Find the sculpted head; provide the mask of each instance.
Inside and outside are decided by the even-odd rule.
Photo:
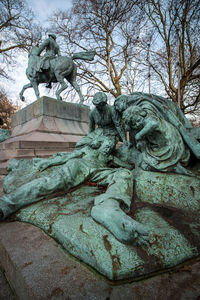
[[[115,142],[113,139],[109,139],[108,137],[106,138],[105,138],[100,147],[99,150],[100,153],[105,155],[109,155],[115,148],[116,143]]]
[[[115,148],[116,142],[114,139],[110,139],[109,137],[104,136],[100,136],[91,141],[90,147],[97,150],[99,154],[100,153],[105,155],[109,155]]]
[[[99,135],[98,130],[95,131],[82,138],[76,145],[76,149],[78,150],[83,149],[88,153],[92,150],[92,154],[94,149],[97,154],[100,153],[105,155],[109,155],[115,148],[116,144],[118,140],[114,138],[111,138],[107,136],[101,135]]]
[[[33,56],[36,55],[37,56],[39,51],[39,47],[37,46],[33,46],[29,54],[29,56]]]
[[[122,112],[125,111],[127,107],[128,96],[124,95],[122,95],[118,96],[115,100],[114,105],[115,110],[119,112],[120,114],[124,113]]]
[[[97,92],[94,96],[92,101],[94,105],[95,105],[97,109],[101,110],[107,103],[107,95],[105,93],[101,92]]]
[[[141,107],[134,105],[131,106],[125,110],[123,114],[123,118],[122,118],[126,125],[130,128],[140,129],[143,125],[144,118],[145,118],[147,114]]]

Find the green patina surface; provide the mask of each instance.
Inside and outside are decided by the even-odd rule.
[[[6,129],[0,129],[0,142],[2,142],[10,137],[10,131]]]
[[[58,196],[52,199],[41,201],[22,209],[16,216],[19,220],[33,224],[41,228],[61,243],[67,251],[91,266],[108,278],[116,280],[136,277],[141,275],[145,275],[174,266],[186,260],[199,255],[200,248],[199,193],[199,180],[195,178],[179,175],[169,175],[135,170],[135,187],[134,198],[130,214],[134,219],[143,224],[147,225],[150,233],[147,245],[134,246],[122,244],[106,229],[93,220],[91,216],[91,210],[93,206],[94,198],[102,191],[96,187],[84,185],[73,191],[62,196]],[[170,197],[170,201],[163,201],[163,199],[168,199],[168,193],[167,186],[171,187],[174,181],[175,191],[174,197]],[[176,185],[177,182],[182,182],[180,190]],[[184,199],[189,199],[187,206]],[[150,184],[152,189],[143,187],[149,187]]]
[[[94,97],[93,102],[96,107],[90,114],[90,133],[76,144],[76,150],[71,153],[58,153],[47,159],[24,160],[20,161],[12,160],[8,167],[9,174],[4,180],[4,194],[0,199],[0,219],[4,219],[17,211],[16,219],[36,225],[60,242],[67,251],[94,268],[109,279],[118,280],[136,277],[149,274],[172,267],[188,259],[198,256],[200,252],[200,201],[199,197],[200,187],[198,161],[192,172],[184,167],[195,159],[200,159],[200,146],[197,136],[191,133],[191,126],[176,105],[161,97],[139,93],[134,93],[130,97],[120,98],[115,101],[115,107],[111,108],[106,104],[107,99],[103,93],[97,93]],[[126,141],[120,117],[122,117],[132,137],[132,145]],[[124,144],[117,152],[115,148],[120,136]],[[133,171],[133,163],[136,167]]]

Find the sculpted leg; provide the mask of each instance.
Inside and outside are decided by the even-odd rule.
[[[78,94],[80,99],[80,103],[81,105],[84,101],[84,98],[81,92],[81,90],[76,80],[77,72],[77,68],[76,64],[74,64],[72,73],[66,78],[71,85],[72,85]]]
[[[91,215],[94,219],[106,228],[120,241],[124,243],[139,244],[146,243],[148,233],[146,227],[142,224],[139,223],[127,215],[122,209],[122,207],[129,210],[131,202],[133,191],[133,177],[131,172],[125,169],[119,169],[110,174],[107,178],[107,182],[109,182],[109,185],[105,193],[100,195],[95,198],[95,206],[92,208]],[[100,179],[99,184],[105,184],[105,177]],[[98,176],[101,177],[102,175]]]
[[[24,85],[19,95],[21,100],[22,101],[26,100],[25,99],[23,95],[24,91],[27,89],[32,87],[32,85],[33,84],[29,83],[25,85]]]
[[[29,182],[18,188],[13,192],[8,194],[3,195],[0,199],[0,210],[2,215],[0,219],[4,219],[11,214],[15,212],[21,208],[27,205],[38,201],[42,199],[43,197],[63,188],[64,188],[65,183],[62,177],[63,176],[55,176],[53,177],[48,177],[38,178]]]
[[[60,84],[61,86],[56,92],[56,96],[57,100],[62,100],[62,96],[61,98],[60,93],[66,89],[67,89],[68,85],[67,84],[64,80],[64,79],[63,75],[59,74],[60,73],[55,72],[55,75],[57,80]]]
[[[84,98],[81,92],[81,90],[78,84],[74,79],[71,83],[71,84],[74,88],[78,94],[80,99],[80,100],[81,105],[84,101]]]
[[[37,99],[39,99],[39,93],[38,84],[35,80],[31,82],[32,85],[34,89],[35,94]]]
[[[31,204],[40,200],[44,198],[44,196],[49,195],[57,191],[65,189],[69,190],[69,189],[78,185],[86,180],[90,175],[90,169],[84,161],[76,158],[72,159],[60,167],[56,168],[49,176],[41,177],[33,180],[21,186],[14,191],[8,194],[3,195],[0,199],[0,220],[5,218],[16,211],[25,206]]]

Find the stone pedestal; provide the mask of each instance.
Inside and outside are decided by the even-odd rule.
[[[12,121],[12,132],[10,138],[0,144],[0,174],[6,174],[6,170],[5,168],[10,159],[17,158],[17,159],[39,157],[46,157],[60,151],[72,151],[74,148],[77,141],[88,132],[88,116],[90,110],[88,106],[72,103],[59,101],[55,99],[47,97],[42,97],[14,114]]]

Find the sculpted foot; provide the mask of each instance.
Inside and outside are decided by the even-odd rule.
[[[107,203],[102,205],[97,205],[92,208],[91,215],[94,219],[106,228],[121,242],[127,244],[138,245],[147,244],[148,238],[148,231],[145,225],[141,224],[125,214],[119,207],[119,205],[112,205],[112,207]]]
[[[58,100],[62,101],[62,97],[59,95],[56,96],[57,100]]]
[[[130,244],[136,245],[147,244],[149,234],[147,229],[146,226],[136,221],[130,217],[126,215],[120,220],[120,222],[116,220],[117,221],[115,225],[116,226],[118,227],[119,237],[120,240],[125,243]]]
[[[195,174],[194,174],[186,169],[179,163],[178,163],[175,169],[175,172],[178,174],[184,175],[188,176],[195,177]]]
[[[126,232],[126,238],[124,241],[124,243],[132,244],[136,245],[147,244],[149,234],[146,226],[136,221],[128,216],[122,220],[122,224],[119,224],[118,225],[120,229],[121,225],[122,225],[123,230],[121,233],[123,237],[123,231],[125,232]]]
[[[25,100],[24,96],[20,95],[20,99],[23,103]]]

